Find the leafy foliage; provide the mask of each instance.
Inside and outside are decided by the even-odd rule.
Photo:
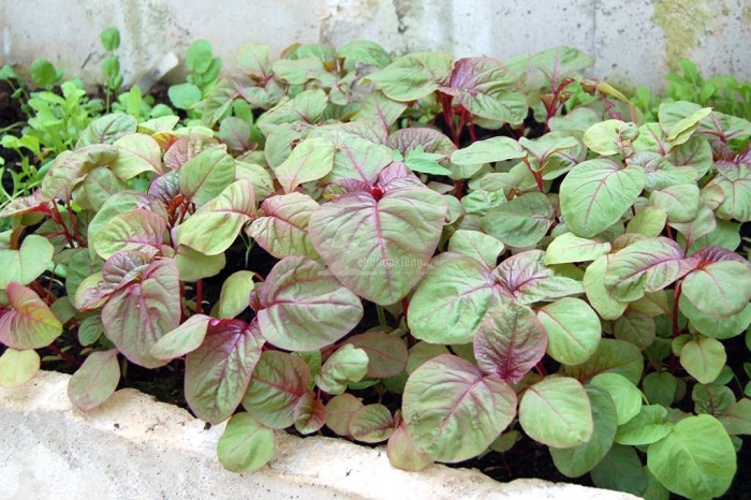
[[[229,422],[218,446],[219,461],[232,471],[256,470],[275,456],[274,429],[294,428],[301,434],[329,431],[365,443],[385,442],[393,465],[419,471],[434,461],[453,463],[509,449],[521,435],[547,446],[558,469],[570,478],[590,473],[595,484],[661,499],[670,491],[691,498],[720,497],[731,485],[742,435],[751,432],[748,376],[727,360],[751,322],[751,264],[741,242],[742,224],[751,221],[751,153],[743,145],[751,136],[751,122],[686,101],[665,102],[647,119],[614,87],[578,76],[593,60],[566,46],[502,63],[489,58],[455,59],[447,54],[417,53],[393,59],[375,43],[355,42],[339,49],[323,45],[294,45],[273,61],[266,46],[247,44],[237,54],[242,74],[220,80],[209,42],[198,41],[188,51],[189,82],[169,92],[175,106],[187,111],[187,119],[114,113],[92,120],[78,136],[57,135],[56,154],[37,190],[6,205],[0,213],[11,224],[0,240],[2,302],[0,384],[24,384],[41,365],[35,349],[48,347],[80,365],[68,388],[72,401],[83,410],[97,407],[117,388],[121,364],[155,368],[184,360],[185,395],[192,412],[209,423]],[[118,47],[113,32],[102,38],[110,51]],[[527,119],[530,106],[540,126],[536,132]],[[597,99],[574,98],[574,86]]]

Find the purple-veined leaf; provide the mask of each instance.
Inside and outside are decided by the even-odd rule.
[[[311,376],[310,369],[302,358],[278,351],[263,351],[256,365],[246,392],[242,399],[242,405],[253,418],[264,425],[276,429],[283,429],[293,424],[295,420],[295,409],[298,403],[308,392],[308,387]]]
[[[249,472],[260,468],[272,459],[276,453],[276,446],[273,431],[259,423],[246,413],[242,412],[233,416],[228,423],[217,445],[217,454],[220,462],[227,469],[234,472]]]
[[[504,250],[504,246],[502,242],[494,237],[478,231],[466,230],[457,230],[451,237],[449,242],[448,251],[458,253],[469,256],[491,268],[495,267],[497,259],[500,254]]]
[[[117,359],[118,349],[112,349],[105,351],[99,351],[89,354],[83,364],[73,375],[69,380],[67,393],[73,403],[81,410],[87,411],[99,406],[113,394],[120,380],[120,367]]]
[[[319,206],[315,200],[306,194],[295,192],[289,194],[273,196],[265,199],[259,209],[264,214],[253,221],[246,231],[261,247],[278,259],[294,255],[302,255],[317,259],[317,254],[309,237],[307,231],[310,216]]]
[[[677,230],[689,246],[693,246],[704,237],[712,233],[718,229],[718,222],[713,211],[705,202],[699,205],[695,218],[686,223],[669,223],[670,226]]]
[[[121,179],[126,180],[130,179],[144,172],[152,172],[162,175],[161,150],[158,143],[150,136],[145,134],[137,133],[124,136],[117,140],[114,145],[117,149],[117,157],[111,166],[112,171]]]
[[[368,361],[365,377],[383,379],[397,375],[405,370],[408,358],[408,351],[405,341],[397,336],[382,332],[375,331],[349,337],[346,342],[365,351]]]
[[[387,146],[397,150],[401,155],[405,156],[410,152],[421,146],[425,153],[434,153],[449,156],[457,149],[449,137],[439,131],[432,128],[424,127],[411,127],[397,130],[390,134],[387,140]]]
[[[371,121],[376,122],[385,135],[396,122],[407,107],[405,103],[398,102],[388,98],[380,91],[372,91],[367,96],[360,109],[353,120],[360,121]]]
[[[727,360],[727,355],[723,344],[718,340],[711,338],[699,338],[690,340],[684,344],[680,352],[680,363],[692,377],[702,384],[710,384],[718,377]]]
[[[97,167],[111,164],[117,156],[117,149],[113,146],[101,144],[95,144],[72,151],[66,151],[56,157],[47,173],[43,179],[40,190],[40,200],[45,202],[57,199],[68,201],[75,187],[83,181],[88,172]]]
[[[450,157],[452,163],[459,165],[469,165],[503,161],[525,157],[526,151],[520,146],[519,142],[509,137],[501,137],[494,137],[474,142],[468,146],[453,152]]]
[[[326,419],[326,425],[339,436],[349,436],[349,424],[354,413],[364,406],[362,402],[358,398],[348,393],[332,397],[326,405],[327,414]]]
[[[42,201],[42,197],[41,190],[38,189],[28,196],[15,198],[6,204],[0,211],[0,218],[4,218],[29,213],[48,213],[50,202],[46,201]]]
[[[333,143],[324,138],[311,138],[305,140],[295,147],[285,161],[274,169],[278,181],[286,193],[294,191],[300,184],[320,179],[326,176],[333,168],[335,151]]]
[[[718,218],[723,219],[733,219],[743,222],[751,221],[751,165],[744,163],[717,162],[716,167],[719,173],[708,184],[708,186],[718,186],[724,194],[724,200],[715,211]]]
[[[116,253],[126,250],[147,252],[160,249],[164,239],[164,234],[167,228],[167,221],[160,215],[144,208],[140,208],[114,216],[99,230],[91,242],[94,249],[99,256],[105,260]]]
[[[158,177],[151,182],[149,186],[148,195],[151,198],[156,200],[166,207],[175,200],[180,193],[178,174],[174,171],[169,171],[166,173]]]
[[[285,258],[276,264],[263,283],[257,286],[260,309],[257,313],[261,333],[272,344],[283,349],[298,351],[316,350],[337,341],[351,331],[359,322],[363,314],[361,300],[336,280],[323,266],[308,258],[299,256]]]
[[[188,246],[206,255],[214,255],[224,252],[236,239],[243,225],[255,216],[256,202],[252,184],[246,180],[239,180],[231,184],[218,196],[204,205],[186,221],[178,227],[177,236],[178,243]]]
[[[309,390],[297,403],[294,410],[294,424],[297,431],[304,435],[311,434],[320,430],[326,422],[327,414],[326,406],[320,399],[316,398],[313,392]]]
[[[63,326],[43,300],[32,290],[16,282],[10,282],[5,290],[9,304],[13,309],[4,312],[0,318],[0,342],[11,348],[22,350],[34,349],[44,347],[53,342],[62,332]]]
[[[171,170],[178,170],[187,162],[209,147],[216,145],[218,141],[212,137],[207,135],[196,133],[191,133],[177,139],[166,151],[164,155],[164,165]]]
[[[653,343],[656,337],[656,326],[653,318],[646,313],[629,308],[613,323],[613,332],[616,339],[628,342],[644,350]]]
[[[549,377],[527,388],[520,402],[519,409],[519,421],[525,432],[534,440],[552,447],[561,448],[569,448],[581,445],[589,441],[593,432],[593,424],[591,404],[584,387],[577,380],[567,377]]]
[[[254,320],[250,325],[240,320],[216,320],[210,319],[203,343],[186,356],[185,387],[186,399],[190,407],[199,418],[215,424],[224,421],[232,415],[244,396],[254,369],[259,361],[264,341]]]
[[[537,53],[529,58],[529,67],[539,71],[544,75],[551,87],[555,88],[565,76],[571,76],[589,67],[594,65],[595,61],[590,57],[579,50],[568,46],[560,46]]]
[[[340,282],[359,295],[380,305],[390,305],[404,297],[422,276],[438,243],[447,211],[446,204],[441,195],[427,188],[416,178],[405,173],[403,165],[397,164],[382,170],[379,183],[370,192],[350,193],[324,204],[313,213],[309,222],[309,235],[317,252]]]
[[[234,181],[235,173],[235,163],[233,158],[227,153],[223,147],[212,147],[202,151],[184,163],[177,172],[179,181],[180,192],[184,195],[187,200],[199,207],[213,200]]]
[[[431,94],[447,81],[450,76],[453,64],[453,57],[447,54],[428,52],[416,52],[398,58],[384,68],[367,76],[367,80],[371,81],[389,98],[399,102],[414,101]]]
[[[176,264],[173,260],[163,259],[149,264],[142,272],[140,281],[133,282],[113,294],[107,301],[102,310],[102,317],[105,333],[125,357],[136,364],[148,368],[156,368],[168,362],[152,357],[149,351],[161,337],[178,326],[181,312],[179,278]]]
[[[605,287],[613,298],[620,301],[627,302],[633,301],[643,296],[645,292],[653,292],[665,288],[691,271],[695,264],[693,259],[686,259],[682,248],[674,241],[664,237],[642,239],[617,252],[610,258],[604,278]]]
[[[578,262],[584,262],[594,260],[601,256],[609,253],[611,249],[611,244],[607,242],[601,242],[596,240],[581,238],[571,233],[565,233],[558,236],[548,245],[543,263],[549,265]]]
[[[208,328],[211,322],[217,322],[210,317],[202,314],[195,314],[175,329],[169,332],[156,342],[150,351],[150,354],[157,359],[170,360],[187,354],[195,350],[202,345]]]
[[[136,132],[138,122],[136,118],[124,113],[110,113],[102,116],[91,121],[88,125],[81,133],[77,141],[76,146],[78,148],[85,146],[97,144],[112,144],[117,140],[122,137]]]
[[[221,141],[226,144],[232,150],[242,152],[250,150],[251,127],[249,123],[243,119],[235,116],[228,116],[221,121],[217,137]]]
[[[652,191],[649,200],[650,204],[662,207],[665,211],[667,215],[667,221],[671,223],[685,223],[689,222],[695,218],[698,212],[700,205],[700,192],[698,186],[693,184],[681,184],[668,186],[661,190]]]
[[[532,250],[516,254],[502,262],[493,272],[497,282],[513,299],[517,304],[525,304],[579,294],[584,291],[581,283],[570,278],[557,276],[554,270],[544,265],[545,252],[540,250]]]
[[[500,122],[507,122],[513,125],[520,124],[526,118],[528,107],[526,96],[517,90],[517,83],[516,76],[507,68],[495,59],[484,57],[473,57],[456,60],[448,85],[440,87],[441,92],[452,96],[467,110],[473,115]]]
[[[684,297],[698,310],[711,317],[722,319],[738,314],[746,307],[751,299],[751,269],[747,263],[730,260],[723,260],[706,264],[700,264],[698,268],[686,275],[683,281],[681,289]]]
[[[474,354],[480,369],[487,374],[497,375],[501,380],[513,383],[519,382],[544,356],[548,341],[547,334],[542,324],[530,308],[522,305],[511,304],[501,306],[488,316],[473,339]]]
[[[408,432],[405,424],[402,419],[394,430],[387,444],[387,455],[392,466],[402,470],[413,471],[419,471],[424,469],[433,463],[433,460],[425,453],[418,450]]]
[[[406,384],[403,396],[403,411],[407,429],[417,449],[427,454],[433,460],[450,463],[462,461],[482,453],[512,421],[516,413],[516,395],[513,389],[494,375],[486,376],[476,366],[461,358],[451,355],[441,355],[426,362],[413,372]]]
[[[0,289],[7,287],[12,281],[24,285],[28,284],[42,274],[52,262],[54,247],[47,238],[34,234],[30,234],[23,240],[19,249],[15,250],[7,248],[0,249],[0,268],[2,272],[0,276]]]
[[[749,266],[748,260],[745,259],[737,253],[724,247],[716,246],[708,246],[698,250],[691,255],[692,259],[699,261],[697,265],[699,267],[709,263],[725,261],[735,261]]]
[[[128,186],[126,182],[117,177],[109,168],[103,167],[97,167],[90,171],[81,184],[73,191],[73,202],[83,208],[95,211],[99,211],[110,198],[115,194],[119,192],[128,190]]]
[[[22,350],[16,350],[8,346],[0,357],[0,387],[5,387],[10,388],[22,385],[32,379],[39,370],[41,364],[41,360],[38,353],[34,349]]]
[[[599,158],[580,163],[568,173],[560,187],[560,201],[561,213],[571,231],[578,236],[585,238],[594,237],[618,221],[626,210],[635,202],[645,185],[644,169],[636,166],[628,166],[624,168],[610,160]]]
[[[332,395],[340,395],[345,391],[349,382],[360,382],[367,372],[369,359],[365,350],[358,348],[351,344],[345,344],[335,351],[326,361],[315,378],[316,385],[325,392]]]
[[[358,441],[369,443],[378,443],[387,440],[393,432],[394,428],[394,420],[388,408],[380,404],[370,404],[362,407],[353,414],[349,426],[349,434]]]
[[[429,272],[417,288],[410,301],[407,318],[411,333],[415,338],[436,344],[469,343],[487,316],[502,303],[510,302],[511,298],[494,280],[491,269],[486,265],[470,257],[457,255],[454,259],[444,261]]]

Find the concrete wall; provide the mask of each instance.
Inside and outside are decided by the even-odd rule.
[[[100,30],[115,25],[122,33],[121,62],[127,82],[131,82],[173,49],[181,57],[191,40],[208,38],[229,69],[238,47],[249,40],[271,45],[274,54],[293,42],[342,44],[360,38],[375,40],[391,51],[434,50],[451,52],[458,56],[485,55],[502,59],[563,44],[579,48],[598,59],[593,74],[617,83],[646,84],[660,90],[670,62],[686,55],[697,62],[706,75],[734,73],[739,79],[751,79],[751,22],[751,0],[339,0],[216,0],[209,2],[178,0],[3,0],[0,4],[0,31],[2,35],[1,63],[28,65],[35,57],[45,57],[66,68],[68,75],[83,75],[88,82],[100,80],[99,63],[104,55],[97,38]]]

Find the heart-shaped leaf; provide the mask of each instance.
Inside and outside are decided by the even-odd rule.
[[[150,351],[150,354],[157,359],[170,360],[187,354],[195,350],[202,345],[208,328],[212,318],[202,314],[195,314],[175,329],[169,332],[156,342]]]
[[[34,291],[18,283],[13,282],[7,285],[5,292],[12,309],[4,313],[0,318],[0,342],[11,348],[18,350],[34,349],[44,347],[53,342],[62,332],[63,326],[46,304],[39,297]]]
[[[483,452],[514,418],[516,411],[516,396],[513,390],[496,376],[486,376],[476,367],[467,361],[452,355],[441,355],[426,362],[413,372],[406,384],[403,397],[403,410],[408,432],[417,448],[437,461],[453,463],[468,459]]]
[[[362,442],[373,443],[378,443],[384,441],[390,437],[394,429],[394,419],[388,408],[380,404],[373,404],[363,406],[352,415],[349,426],[349,433],[355,439]]]
[[[712,317],[719,318],[726,318],[739,313],[746,307],[751,299],[751,271],[748,265],[734,261],[713,262],[691,272],[684,278],[682,286],[683,296],[698,310]]]
[[[0,289],[5,289],[12,281],[24,285],[28,284],[44,272],[52,261],[54,247],[47,238],[30,233],[23,241],[19,250],[4,249],[0,250],[0,269],[4,270],[0,276]]]
[[[703,384],[708,384],[714,381],[719,375],[727,360],[727,356],[723,344],[718,340],[711,338],[700,338],[698,339],[693,339],[685,343],[680,351],[680,362],[689,374]]]
[[[213,200],[234,181],[235,173],[235,161],[222,147],[211,147],[202,151],[184,163],[178,170],[178,175],[180,191],[186,199],[199,207]]]
[[[400,337],[380,331],[373,331],[350,337],[347,342],[364,351],[367,355],[368,360],[367,371],[364,377],[384,379],[400,374],[406,367],[408,356],[408,351],[405,341]]]
[[[114,216],[96,233],[96,237],[91,240],[93,248],[100,257],[105,260],[116,253],[125,250],[129,250],[146,252],[159,250],[164,240],[164,234],[167,228],[167,221],[160,215],[144,208],[140,208]]]
[[[517,304],[527,304],[544,300],[549,300],[570,295],[580,294],[584,291],[581,283],[568,277],[557,276],[554,270],[544,265],[545,252],[538,250],[531,250],[516,254],[502,262],[493,273],[498,283],[513,299]]]
[[[276,264],[263,283],[259,285],[258,292],[260,306],[257,315],[262,334],[271,343],[280,348],[296,351],[309,351],[318,349],[335,342],[351,331],[359,322],[363,314],[363,308],[359,298],[340,284],[322,265],[305,257],[296,256],[286,258]]]
[[[363,407],[363,403],[357,398],[351,394],[346,393],[331,398],[326,406],[327,413],[326,422],[326,426],[340,436],[349,436],[349,424],[353,414]]]
[[[366,374],[368,367],[368,354],[362,349],[360,349],[351,344],[345,344],[334,352],[325,362],[315,379],[318,387],[325,392],[332,395],[340,395],[345,391],[348,382],[359,382]]]
[[[230,419],[217,445],[217,452],[219,460],[226,469],[235,472],[249,472],[260,468],[272,459],[276,453],[276,446],[273,431],[259,423],[246,413],[238,413]]]
[[[10,388],[19,386],[31,380],[39,370],[41,364],[41,360],[37,352],[33,349],[25,350],[16,350],[8,346],[0,357],[0,387],[5,387]]]
[[[285,161],[274,169],[278,180],[287,194],[294,191],[300,184],[320,179],[324,177],[332,170],[334,162],[334,145],[328,140],[321,138],[312,138],[305,140],[295,147]]]
[[[453,57],[447,54],[424,52],[416,52],[396,59],[390,64],[381,70],[368,75],[367,79],[374,83],[388,98],[398,101],[413,101],[423,98],[436,90],[449,78],[453,63]]]
[[[107,351],[100,351],[89,354],[81,367],[71,377],[68,384],[68,395],[73,403],[82,410],[87,411],[99,406],[113,394],[120,380],[120,366],[117,359],[118,349],[111,349]]]
[[[319,206],[317,202],[308,195],[296,192],[270,197],[264,200],[260,207],[263,216],[256,219],[246,230],[248,235],[252,237],[258,244],[273,256],[280,259],[294,255],[303,255],[313,258],[317,258],[317,254],[307,232],[310,216]]]
[[[520,248],[531,247],[537,244],[545,235],[555,219],[555,209],[544,194],[537,192],[524,194],[488,211],[483,219],[482,226],[484,231],[498,239],[506,245]]]
[[[611,249],[610,243],[587,239],[578,237],[572,233],[564,233],[556,238],[548,245],[543,262],[547,265],[578,262],[585,262],[594,260],[601,256],[609,253]]]
[[[600,342],[602,329],[599,317],[586,302],[580,299],[569,297],[565,297],[538,309],[537,313],[538,317],[546,331],[548,340],[547,351],[552,358],[564,364],[573,365],[584,363],[596,350]]]

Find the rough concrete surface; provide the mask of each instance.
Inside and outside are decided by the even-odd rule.
[[[73,407],[67,396],[68,375],[52,372],[40,372],[32,381],[18,388],[0,390],[0,498],[26,500],[72,498],[105,499],[168,499],[251,498],[256,499],[309,498],[428,499],[566,499],[623,500],[637,498],[627,494],[572,485],[524,479],[505,484],[495,482],[476,471],[452,469],[437,464],[418,474],[391,468],[383,448],[368,448],[333,439],[316,437],[301,439],[281,432],[277,434],[277,458],[255,473],[234,474],[224,470],[216,459],[216,445],[225,425],[215,426],[208,430],[185,410],[158,402],[132,389],[120,390],[100,408],[84,413]]]
[[[356,39],[374,40],[395,53],[420,50],[432,50],[452,53],[459,57],[485,55],[503,60],[521,54],[532,53],[560,45],[569,45],[585,51],[598,60],[592,72],[594,76],[627,85],[647,84],[658,90],[665,86],[664,75],[683,57],[693,58],[706,75],[733,74],[742,79],[751,80],[751,68],[747,56],[751,49],[751,0],[583,0],[538,0],[527,2],[515,0],[274,0],[194,2],[179,0],[3,0],[0,4],[0,63],[18,64],[21,70],[41,56],[66,69],[69,76],[82,76],[89,82],[101,82],[100,64],[105,55],[97,37],[103,29],[114,26],[120,28],[123,44],[118,52],[126,83],[134,82],[171,50],[182,56],[191,41],[202,38],[210,40],[229,71],[234,67],[234,54],[243,43],[251,41],[270,45],[274,56],[293,42],[342,45]]]

